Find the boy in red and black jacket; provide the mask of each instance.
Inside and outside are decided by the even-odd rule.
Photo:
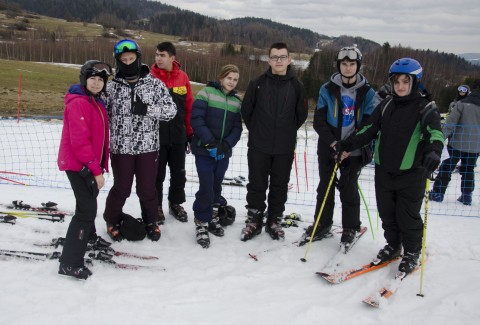
[[[170,169],[170,183],[168,195],[169,207],[169,212],[178,220],[182,222],[188,222],[188,216],[181,204],[185,202],[185,185],[186,181],[185,168],[185,154],[189,152],[191,139],[193,135],[193,131],[190,124],[190,120],[193,98],[190,82],[186,73],[180,69],[181,65],[176,60],[176,47],[170,42],[163,42],[158,44],[155,56],[155,62],[151,67],[151,74],[165,83],[177,107],[177,114],[173,120],[166,122],[160,122],[160,146],[158,166],[158,172],[156,182],[158,201],[159,222],[163,224],[165,219],[162,207],[163,191],[163,183],[165,179],[167,163]]]

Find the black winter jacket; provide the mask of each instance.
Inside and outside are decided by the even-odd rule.
[[[294,75],[289,66],[286,75],[273,75],[270,68],[263,74],[250,82],[243,100],[241,110],[243,120],[249,132],[248,147],[269,154],[285,154],[292,153],[295,149],[297,131],[305,121],[308,115],[308,103],[306,93],[303,85]]]

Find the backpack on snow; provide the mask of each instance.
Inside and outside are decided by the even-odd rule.
[[[122,219],[120,223],[119,231],[124,238],[130,241],[138,241],[143,240],[146,236],[147,233],[144,222],[139,218],[137,219],[132,216],[122,212]]]

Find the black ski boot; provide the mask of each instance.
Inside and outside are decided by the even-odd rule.
[[[343,228],[341,239],[341,243],[347,246],[354,242],[355,238],[357,234],[360,230],[359,228]]]
[[[249,240],[258,235],[262,232],[263,220],[264,212],[255,209],[247,208],[248,210],[246,224],[245,228],[242,229],[241,236],[241,241],[245,241]]]
[[[76,278],[76,279],[85,280],[90,276],[92,275],[92,273],[86,266],[76,267],[68,266],[62,263],[60,263],[58,274],[65,276],[70,276]]]
[[[208,232],[208,224],[207,222],[203,222],[195,218],[194,221],[196,228],[196,242],[204,248],[209,248],[210,242],[210,240]]]
[[[213,235],[221,237],[224,236],[224,230],[221,224],[220,225],[219,212],[219,205],[214,205],[213,208],[212,216],[212,220],[208,223],[208,231],[212,233]]]
[[[169,211],[170,215],[174,216],[178,221],[183,222],[187,222],[188,220],[188,216],[186,212],[183,207],[179,204],[175,204],[169,203]]]
[[[313,235],[312,242],[317,241],[333,236],[334,235],[330,232],[332,225],[327,225],[329,226],[319,226]],[[298,246],[302,246],[309,242],[311,238],[313,232],[314,226],[312,225],[307,228],[307,229],[303,235],[302,235],[298,241]]]
[[[123,240],[123,236],[121,234],[119,230],[120,225],[118,224],[115,225],[107,222],[107,233],[113,241],[119,241]]]
[[[375,265],[388,261],[389,261],[398,257],[401,255],[402,249],[401,245],[396,245],[394,249],[394,247],[390,245],[387,245],[377,253],[377,258],[371,263]]]
[[[405,253],[400,263],[398,268],[399,272],[405,272],[403,273],[408,274],[410,273],[418,266],[420,252],[406,252]]]
[[[278,217],[274,215],[269,215],[267,218],[267,222],[265,227],[265,231],[269,234],[272,239],[277,240],[284,240],[285,238],[285,233],[280,223],[279,222]],[[281,219],[281,214],[280,217]]]
[[[146,228],[147,236],[150,240],[154,241],[158,241],[160,239],[161,235],[161,233],[160,228],[156,222],[154,222],[149,224],[144,228]]]

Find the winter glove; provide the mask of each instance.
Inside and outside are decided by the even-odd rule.
[[[334,149],[335,153],[334,151],[333,157],[337,163],[341,163],[344,157],[342,159],[343,153],[350,152],[351,150],[351,145],[347,141],[343,140],[336,142],[333,149]]]
[[[132,113],[132,114],[144,116],[148,113],[147,112],[148,105],[146,104],[136,95],[135,101],[133,102]]]
[[[213,143],[208,144],[205,146],[209,154],[209,156],[213,158],[218,161],[224,158],[224,154],[223,153],[221,154],[218,153],[220,145],[217,140]]]
[[[191,144],[193,136],[194,135],[189,135],[191,136],[187,136],[187,141],[185,143],[185,151],[188,155],[191,151]]]
[[[229,151],[230,150],[230,146],[226,141],[222,141],[218,147],[217,152],[217,154],[218,156],[223,155]]]
[[[342,141],[338,141],[335,145],[335,152],[336,154],[340,154],[343,152],[349,152],[351,151],[351,147],[350,143],[345,140],[340,140]]]
[[[424,155],[422,163],[423,166],[427,171],[431,173],[435,171],[439,165],[441,159],[439,155],[434,151],[431,151]]]

